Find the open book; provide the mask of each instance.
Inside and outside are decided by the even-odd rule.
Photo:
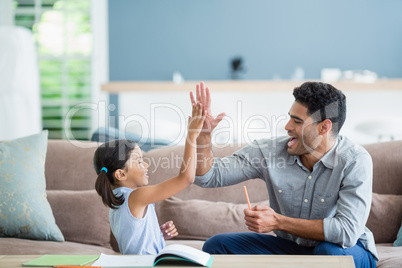
[[[169,264],[173,265],[186,263],[190,265],[192,264],[196,265],[201,266],[211,267],[213,258],[210,254],[188,246],[176,244],[172,244],[167,246],[163,249],[156,255],[110,255],[102,254],[96,262],[91,266],[112,267],[151,267],[160,264]]]

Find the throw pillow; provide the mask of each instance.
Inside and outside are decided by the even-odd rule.
[[[402,223],[398,233],[397,238],[394,242],[393,245],[396,247],[402,246]]]
[[[392,243],[394,242],[401,224],[402,218],[402,195],[398,195],[382,194],[372,193],[372,203],[370,212],[368,220],[366,225],[373,233],[376,243]]]
[[[171,197],[160,202],[156,206],[156,212],[158,216],[159,223],[162,224],[170,220],[172,220],[176,227],[179,234],[175,239],[188,239],[205,240],[216,234],[235,232],[250,232],[245,224],[244,215],[244,209],[249,206],[246,204],[236,204],[224,202],[215,202],[195,199],[189,200],[183,200],[176,197]],[[259,203],[269,205],[268,201]]]
[[[104,205],[100,197],[95,190],[70,191],[66,190],[47,190],[47,194],[48,200],[52,208],[56,223],[62,232],[66,241],[70,241],[88,244],[92,244],[107,247],[111,247],[110,242],[110,237],[109,208]]]
[[[41,133],[10,141],[0,143],[0,237],[13,237],[40,240],[45,240],[64,241],[64,238],[60,230],[57,226],[50,206],[46,197],[46,185],[44,167],[47,149],[47,141],[48,131],[42,131]]]

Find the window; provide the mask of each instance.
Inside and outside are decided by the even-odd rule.
[[[66,122],[68,112],[78,104],[91,102],[92,82],[92,51],[91,6],[91,0],[15,0],[14,5],[14,19],[15,25],[22,26],[32,30],[37,49],[39,65],[42,108],[42,116],[43,128],[49,130],[49,139],[66,139],[66,131],[70,131],[74,138],[84,140],[89,139],[92,131],[91,120],[91,109],[81,109],[72,115],[71,124]]]

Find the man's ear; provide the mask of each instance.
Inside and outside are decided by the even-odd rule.
[[[125,181],[126,179],[126,175],[124,171],[125,170],[120,169],[118,169],[114,172],[114,176],[117,180],[121,181]]]
[[[326,119],[320,123],[319,126],[319,133],[320,135],[324,135],[330,131],[331,131],[332,127],[332,121],[330,119]]]

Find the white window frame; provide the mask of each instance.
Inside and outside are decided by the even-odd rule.
[[[91,56],[91,107],[93,107],[91,113],[91,124],[90,128],[92,133],[99,127],[106,126],[108,114],[106,107],[108,107],[108,94],[101,92],[101,85],[109,80],[108,43],[108,0],[91,0],[91,29],[93,41],[93,50]],[[0,0],[0,25],[14,25],[14,19],[13,0]],[[41,3],[41,0],[33,0],[38,3]],[[34,10],[36,14],[42,10],[37,10]],[[35,16],[37,20],[40,16]]]
[[[108,0],[91,0],[91,10],[93,41],[92,66],[92,103],[98,108],[92,111],[92,117],[91,132],[93,133],[98,127],[106,127],[107,125],[109,113],[107,108],[109,104],[109,97],[107,93],[101,91],[101,85],[109,81],[109,69],[108,24]]]

